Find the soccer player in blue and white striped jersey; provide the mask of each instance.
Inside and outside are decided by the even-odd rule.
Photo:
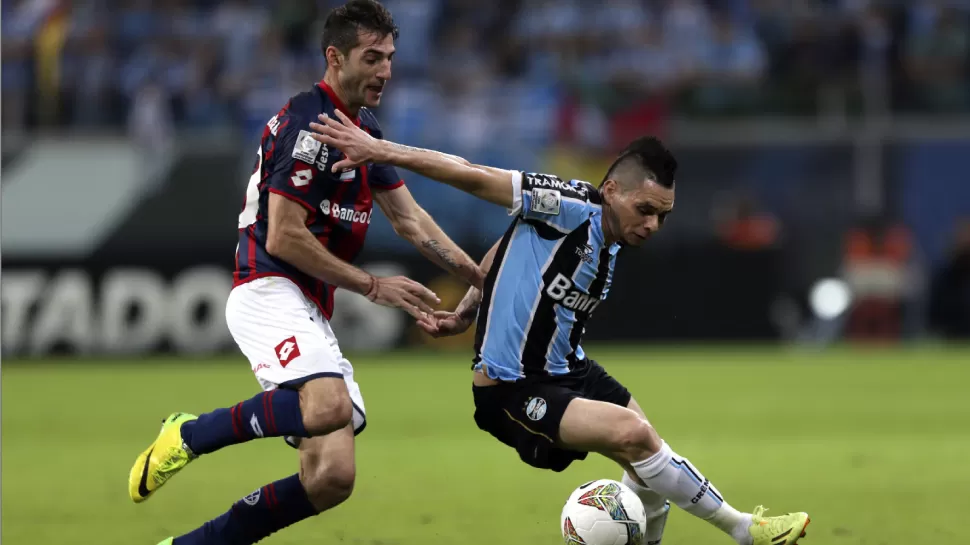
[[[436,337],[464,332],[477,316],[473,385],[476,425],[516,451],[522,460],[533,467],[561,471],[590,452],[604,454],[625,469],[622,480],[640,496],[648,515],[646,535],[630,535],[630,543],[660,544],[670,502],[719,528],[741,545],[794,545],[803,535],[810,518],[804,512],[766,518],[762,506],[747,514],[732,508],[707,478],[660,437],[628,390],[587,355],[580,344],[587,320],[609,292],[618,253],[642,244],[658,231],[674,205],[676,160],[657,138],[642,138],[631,143],[612,164],[599,187],[586,182],[470,164],[462,158],[374,139],[337,111],[338,120],[321,116],[321,123],[311,124],[316,141],[340,149],[346,156],[334,169],[370,162],[390,164],[448,184],[509,209],[513,219],[503,238],[488,251],[481,265],[486,277],[483,289],[472,288],[454,312],[441,311],[421,326]]]

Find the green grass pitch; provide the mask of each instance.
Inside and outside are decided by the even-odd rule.
[[[690,458],[736,507],[746,510],[763,503],[775,513],[805,509],[813,518],[805,544],[899,545],[967,542],[961,521],[970,505],[970,351],[964,349],[852,350],[800,353],[778,349],[675,349],[644,346],[637,348],[593,347],[589,352],[631,389],[653,423],[676,451]],[[279,439],[256,441],[209,455],[194,463],[148,502],[136,506],[127,498],[126,479],[132,461],[157,433],[160,419],[175,409],[198,413],[252,396],[258,387],[244,359],[237,357],[215,361],[175,359],[122,362],[2,362],[2,540],[5,545],[61,545],[79,543],[106,545],[149,545],[196,527],[257,487],[297,471],[297,454]],[[595,456],[559,474],[535,470],[520,463],[514,451],[494,441],[473,424],[468,353],[408,352],[354,357],[370,423],[358,442],[358,479],[354,496],[343,506],[270,537],[269,544],[452,545],[532,545],[560,543],[558,520],[561,504],[575,486],[593,478],[619,478],[619,469]],[[670,518],[664,545],[728,544],[730,539],[675,508]]]

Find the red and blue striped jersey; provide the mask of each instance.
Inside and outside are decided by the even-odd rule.
[[[239,233],[234,276],[234,287],[263,276],[278,276],[290,279],[316,304],[327,319],[332,317],[334,287],[267,253],[266,244],[269,194],[275,193],[300,204],[310,212],[305,224],[318,241],[338,258],[352,263],[362,248],[372,213],[372,189],[389,190],[400,187],[404,183],[391,165],[366,164],[352,171],[332,173],[331,166],[342,158],[342,153],[311,138],[309,125],[322,112],[334,117],[337,108],[353,119],[339,98],[325,82],[321,81],[309,91],[294,96],[267,124],[263,131],[255,167],[249,182],[238,224]],[[355,122],[377,139],[383,137],[379,125],[371,112],[362,107]]]

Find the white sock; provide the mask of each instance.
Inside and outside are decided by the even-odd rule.
[[[670,500],[687,512],[712,524],[731,536],[742,545],[749,545],[751,539],[747,530],[750,523],[750,515],[741,514],[724,501],[719,491],[686,459],[673,452],[665,442],[659,452],[647,459],[631,464],[638,476],[649,488]]]
[[[669,510],[669,503],[665,498],[654,491],[642,485],[624,472],[621,482],[633,490],[643,503],[646,515],[646,530],[642,545],[657,545],[661,543]]]

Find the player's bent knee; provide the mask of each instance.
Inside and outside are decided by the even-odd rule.
[[[345,427],[352,421],[353,411],[353,405],[343,379],[326,377],[312,380],[303,386],[300,391],[300,402],[304,425],[309,435],[315,436],[325,435]]]
[[[311,403],[308,411],[304,412],[304,425],[311,436],[319,436],[328,434],[345,427],[351,422],[353,409],[349,397],[344,399],[332,400],[323,400],[319,402]]]
[[[660,450],[662,442],[656,430],[644,419],[635,416],[625,420],[619,428],[617,436],[615,455],[622,460],[631,463],[645,460]]]

